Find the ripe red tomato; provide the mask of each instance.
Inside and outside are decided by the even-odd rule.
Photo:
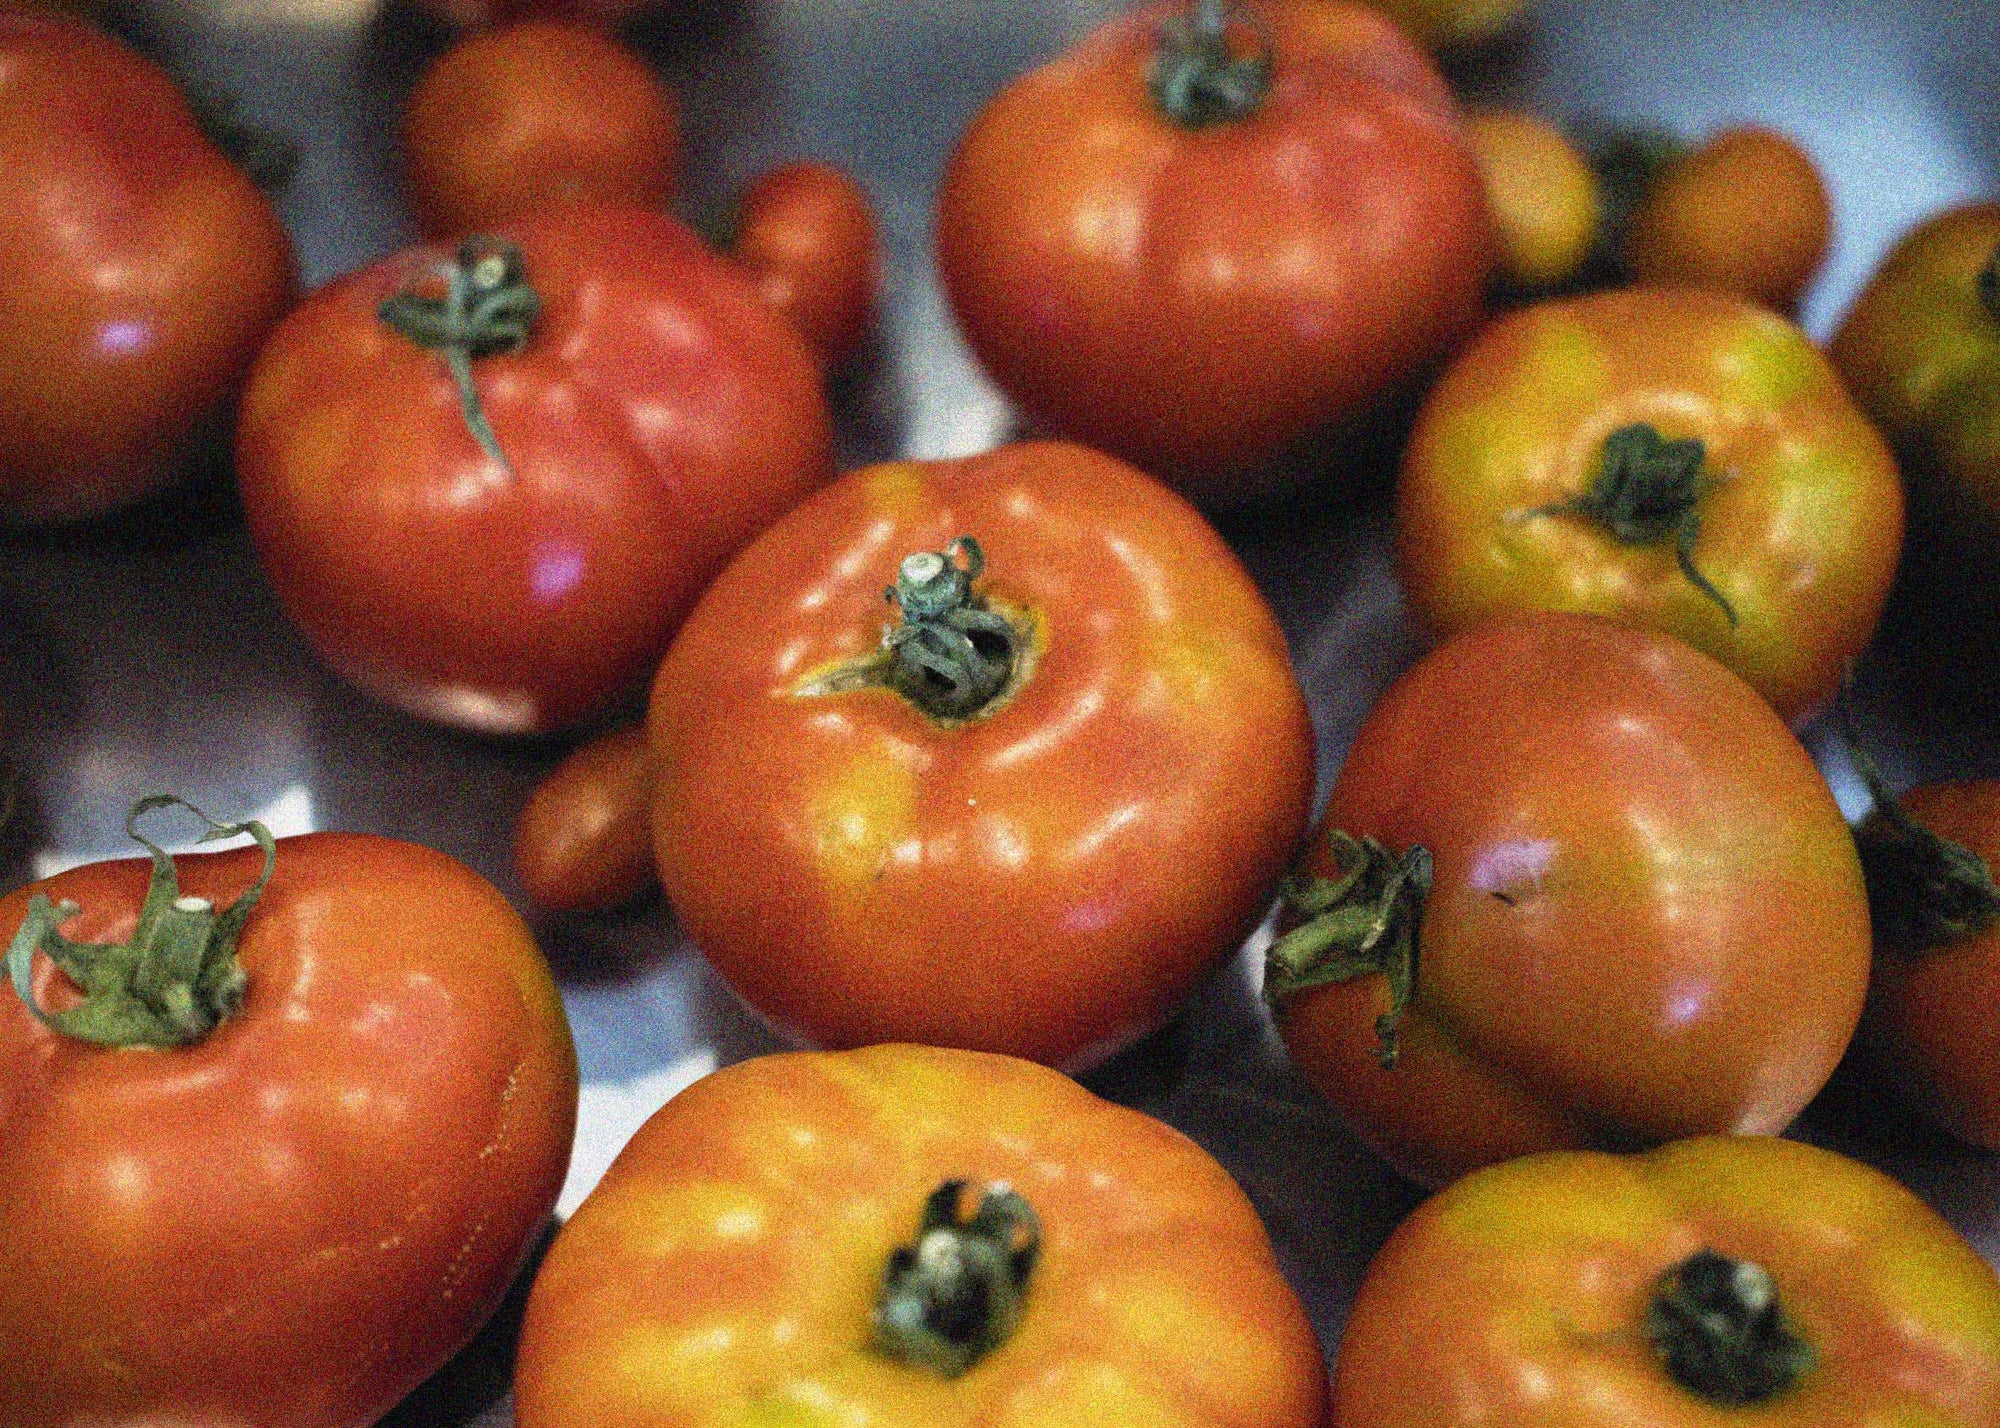
[[[760,176],[744,196],[732,256],[747,269],[760,296],[798,330],[829,370],[838,368],[853,357],[873,325],[880,278],[880,244],[866,191],[842,169],[821,162],[783,165]]]
[[[1440,1183],[1485,1163],[1544,1149],[1652,1142],[1707,1131],[1774,1132],[1785,1127],[1828,1078],[1854,1033],[1868,979],[1869,918],[1854,846],[1832,796],[1804,749],[1748,686],[1680,641],[1581,615],[1543,614],[1494,621],[1441,647],[1394,686],[1366,720],[1339,776],[1306,867],[1314,883],[1295,883],[1289,900],[1311,918],[1273,946],[1266,982],[1294,1060],[1369,1142],[1413,1178]]]
[[[656,778],[652,820],[663,883],[684,926],[721,974],[764,1016],[824,1046],[911,1039],[1071,1064],[1101,1055],[1160,1022],[1208,966],[1246,934],[1299,840],[1314,778],[1311,728],[1280,629],[1228,548],[1184,501],[1127,466],[1077,446],[1031,443],[956,462],[887,464],[850,475],[766,532],[713,585],[660,666],[648,718]],[[885,636],[884,586],[893,586],[904,617]]]
[[[1398,574],[1417,619],[1441,636],[1459,633],[1498,613],[1548,607],[1592,613],[1674,634],[1729,666],[1794,723],[1825,702],[1874,631],[1897,568],[1903,528],[1903,492],[1893,456],[1808,337],[1784,319],[1735,297],[1683,290],[1629,289],[1540,304],[1495,323],[1466,348],[1427,399],[1403,462],[1397,493]]]
[[[606,911],[633,900],[657,884],[649,817],[652,777],[644,729],[634,725],[603,735],[571,753],[536,787],[520,817],[514,840],[514,865],[523,891],[539,906],[563,911]]]
[[[1879,1172],[1823,1149],[1766,1137],[1707,1137],[1628,1158],[1588,1152],[1538,1155],[1475,1173],[1428,1201],[1397,1230],[1369,1268],[1345,1328],[1336,1375],[1334,1412],[1341,1428],[1857,1428],[1864,1425],[1985,1428],[2000,1421],[2000,1281],[1975,1250],[1909,1191]]]
[[[381,698],[429,718],[492,732],[539,732],[578,722],[603,707],[650,670],[703,587],[749,537],[831,476],[830,418],[813,358],[728,265],[674,219],[638,210],[593,207],[529,218],[477,251],[416,248],[344,278],[308,298],[277,331],[255,368],[240,422],[238,466],[252,536],[280,597],[324,660]],[[386,302],[404,329],[393,329],[378,312]],[[444,347],[427,351],[403,330]]]
[[[203,136],[183,95],[160,69],[92,25],[58,18],[0,14],[0,212],[0,344],[10,356],[0,363],[0,523],[72,520],[104,514],[161,489],[184,471],[191,457],[221,436],[220,422],[262,340],[291,298],[296,277],[290,244],[271,207],[245,175]]]
[[[672,196],[681,157],[676,99],[641,57],[599,32],[571,23],[528,22],[467,37],[447,51],[425,74],[411,95],[401,126],[405,184],[420,225],[428,237],[487,232],[510,219],[577,203],[608,202],[662,208]]]
[[[1256,1213],[1220,1166],[1172,1128],[1092,1096],[1061,1075],[1017,1060],[911,1046],[879,1046],[858,1051],[762,1057],[707,1077],[674,1099],[642,1128],[551,1249],[530,1296],[517,1371],[515,1413],[521,1428],[867,1424],[874,1428],[1320,1428],[1327,1376],[1311,1327],[1279,1271]]]
[[[0,1420],[10,1428],[253,1423],[260,1428],[366,1428],[459,1349],[492,1311],[554,1203],[568,1164],[577,1105],[577,1067],[561,1002],[528,930],[492,886],[441,853],[380,838],[321,833],[276,844],[273,873],[229,951],[187,897],[234,905],[266,866],[258,849],[178,859],[178,886],[151,887],[145,860],[92,864],[0,899],[0,939],[28,938],[12,952],[17,987],[65,1027],[46,1025],[14,991],[0,987],[0,1329]],[[89,944],[138,937],[158,978],[126,977],[123,999],[113,955],[58,969],[37,931],[59,920],[64,937]],[[83,1035],[168,1040],[222,1019],[190,1043],[130,1049],[78,1039]]]
[[[1479,318],[1494,245],[1479,169],[1459,134],[1449,90],[1426,56],[1386,21],[1358,4],[1252,0],[1219,38],[1175,3],[1151,4],[1104,27],[1055,62],[1018,80],[987,106],[961,140],[942,183],[937,237],[939,269],[958,319],[985,369],[1034,421],[1135,462],[1207,502],[1252,498],[1293,477],[1306,448],[1365,413],[1468,331]],[[1257,53],[1269,54],[1268,88],[1261,86]]]

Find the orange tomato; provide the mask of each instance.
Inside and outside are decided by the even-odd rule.
[[[1586,160],[1560,129],[1533,115],[1513,110],[1474,111],[1463,121],[1466,140],[1479,163],[1499,246],[1499,276],[1517,289],[1553,288],[1574,279],[1589,259],[1597,242],[1603,206],[1595,174]]]
[[[851,360],[874,325],[880,276],[880,243],[867,194],[851,176],[829,163],[796,163],[782,166],[761,175],[744,196],[731,256],[748,271],[761,298],[796,328],[830,371]]]
[[[517,824],[512,855],[523,892],[538,905],[560,911],[605,911],[629,902],[657,884],[648,814],[652,783],[644,730],[635,725],[600,737],[569,755],[535,788]]]

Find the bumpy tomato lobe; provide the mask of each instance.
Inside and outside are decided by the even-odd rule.
[[[880,243],[868,195],[850,175],[829,163],[793,163],[761,175],[744,195],[732,255],[750,274],[760,296],[796,328],[830,370],[851,360],[873,326],[880,278]]]

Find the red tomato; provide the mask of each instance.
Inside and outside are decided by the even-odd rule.
[[[824,163],[793,163],[762,174],[744,196],[732,255],[750,274],[760,296],[797,329],[829,369],[837,369],[852,358],[873,325],[880,278],[880,244],[866,191],[842,169]]]
[[[220,434],[220,422],[264,336],[291,299],[296,277],[290,244],[271,207],[247,177],[204,137],[179,89],[155,66],[93,26],[61,19],[0,14],[0,212],[0,342],[10,359],[0,363],[0,523],[89,518],[131,503],[167,485]]]
[[[539,906],[565,911],[606,911],[631,901],[657,884],[648,812],[653,784],[644,730],[633,725],[595,739],[565,758],[535,789],[520,818],[514,838],[514,866],[523,891]]]
[[[1972,1247],[1910,1192],[1879,1172],[1827,1151],[1779,1139],[1705,1137],[1633,1157],[1568,1152],[1525,1158],[1469,1176],[1420,1207],[1394,1234],[1369,1269],[1346,1325],[1334,1383],[1339,1428],[1937,1428],[1988,1428],[2000,1420],[2000,1281]]]
[[[574,24],[527,22],[465,38],[440,57],[414,89],[403,118],[402,139],[406,186],[420,225],[430,237],[485,232],[509,219],[577,203],[610,202],[660,208],[671,198],[680,161],[678,106],[672,94],[641,57],[598,32]]]
[[[983,366],[1034,421],[1135,462],[1209,502],[1255,497],[1282,482],[1304,447],[1366,413],[1477,322],[1494,245],[1479,169],[1459,134],[1449,90],[1426,56],[1382,18],[1356,4],[1258,0],[1239,8],[1226,40],[1209,38],[1178,4],[1151,4],[1104,27],[1055,62],[1018,80],[987,106],[962,139],[943,180],[937,234],[939,269],[957,317]],[[1269,90],[1257,97],[1252,49],[1269,46]],[[1219,95],[1243,94],[1233,110]]]
[[[272,876],[234,943],[160,981],[151,999],[80,1012],[80,984],[27,943],[16,950],[29,995],[70,1030],[45,1025],[14,992],[0,986],[0,1319],[5,1339],[0,1418],[10,1428],[245,1423],[264,1428],[366,1428],[463,1345],[494,1308],[555,1200],[568,1164],[577,1104],[577,1067],[560,999],[527,929],[492,886],[444,855],[387,839],[323,833],[279,842]],[[0,939],[9,939],[52,900],[65,937],[90,944],[134,937],[150,880],[145,860],[85,866],[0,900]],[[222,907],[253,887],[264,861],[253,849],[179,859],[179,890]],[[198,1027],[220,1014],[220,1024],[189,1044],[131,1049],[88,1042],[68,1032]],[[163,955],[201,914],[182,902],[162,917],[156,900],[144,942]]]
[[[1774,1132],[1785,1127],[1828,1078],[1854,1033],[1868,979],[1869,919],[1854,845],[1829,791],[1804,749],[1749,686],[1679,641],[1584,616],[1544,614],[1491,622],[1443,646],[1396,684],[1364,723],[1337,781],[1306,869],[1320,884],[1293,886],[1291,902],[1314,917],[1274,945],[1266,976],[1284,1038],[1303,1071],[1377,1149],[1413,1178],[1441,1183],[1482,1164],[1545,1149],[1653,1142],[1705,1131]],[[1360,933],[1387,918],[1370,946],[1356,944]]]
[[[721,576],[677,638],[655,681],[648,723],[656,776],[652,823],[663,882],[685,927],[719,972],[762,1014],[830,1047],[901,1039],[1006,1052],[1050,1063],[1089,1061],[1157,1024],[1259,915],[1303,828],[1314,774],[1311,728],[1278,625],[1227,547],[1184,501],[1123,464],[1076,446],[1035,443],[955,462],[889,464],[852,474],[765,533]],[[893,584],[905,617],[885,636],[884,588]]]
[[[538,732],[574,723],[602,708],[650,670],[698,594],[740,544],[831,476],[829,415],[813,358],[725,263],[675,220],[633,209],[570,209],[504,230],[501,244],[455,259],[450,249],[415,248],[316,292],[279,329],[257,364],[241,417],[238,466],[253,539],[282,601],[324,659],[376,695],[424,716],[491,732]],[[466,388],[454,384],[451,351],[426,351],[377,315],[393,298],[411,330],[447,325],[449,302],[460,301],[459,352],[472,351]],[[482,412],[491,435],[474,435]]]

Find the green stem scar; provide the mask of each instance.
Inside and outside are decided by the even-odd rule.
[[[1416,987],[1421,919],[1433,876],[1432,856],[1420,845],[1398,857],[1372,836],[1358,840],[1337,828],[1326,835],[1339,873],[1334,878],[1292,876],[1280,891],[1285,904],[1304,921],[1274,942],[1266,953],[1264,996],[1274,1007],[1305,990],[1379,973],[1388,979],[1391,1008],[1376,1021],[1382,1067],[1393,1070],[1400,1053],[1398,1025]]]
[[[1621,544],[1638,547],[1653,546],[1671,538],[1682,575],[1722,610],[1733,628],[1739,621],[1733,606],[1696,566],[1692,554],[1700,532],[1700,501],[1708,486],[1701,473],[1706,451],[1701,439],[1666,440],[1649,424],[1630,424],[1611,433],[1603,444],[1598,474],[1587,491],[1569,500],[1533,509],[1530,516],[1574,516],[1595,522]]]
[[[1022,1314],[1026,1290],[1041,1247],[1039,1218],[1024,1197],[1003,1184],[990,1185],[980,1193],[975,1210],[967,1217],[968,1181],[951,1179],[927,1197],[915,1240],[892,1251],[874,1313],[875,1348],[887,1357],[955,1379],[1012,1336]]]
[[[1705,1400],[1726,1407],[1745,1407],[1766,1402],[1792,1389],[1817,1361],[1813,1349],[1787,1322],[1771,1275],[1760,1266],[1703,1249],[1664,1274],[1647,1309],[1646,1332],[1656,1356],[1676,1383]]]
[[[1148,77],[1149,89],[1160,111],[1174,124],[1192,130],[1243,120],[1257,111],[1272,83],[1273,63],[1269,40],[1254,26],[1249,28],[1254,42],[1241,54],[1231,42],[1231,25],[1226,0],[1196,0],[1189,14],[1163,25]]]
[[[126,943],[91,944],[72,942],[57,929],[80,909],[71,902],[54,903],[37,892],[5,957],[16,995],[40,1021],[64,1035],[97,1045],[120,1047],[175,1047],[197,1043],[242,1008],[248,981],[235,953],[238,936],[275,869],[276,849],[271,833],[260,822],[223,825],[175,795],[155,795],[137,801],[127,816],[126,831],[152,856],[153,872],[135,931]],[[234,903],[218,914],[206,899],[180,895],[174,863],[162,848],[137,832],[137,821],[147,812],[170,805],[187,809],[208,826],[201,843],[249,835],[265,853],[262,871]],[[34,953],[40,950],[84,992],[83,1000],[71,1010],[49,1013],[35,1000],[31,977]]]
[[[465,424],[480,446],[511,477],[515,472],[491,429],[473,379],[472,362],[479,358],[518,351],[525,345],[542,310],[539,296],[527,282],[523,255],[517,245],[489,238],[467,239],[444,269],[444,291],[421,291],[415,284],[378,304],[378,319],[407,340],[442,354],[457,386]]]

